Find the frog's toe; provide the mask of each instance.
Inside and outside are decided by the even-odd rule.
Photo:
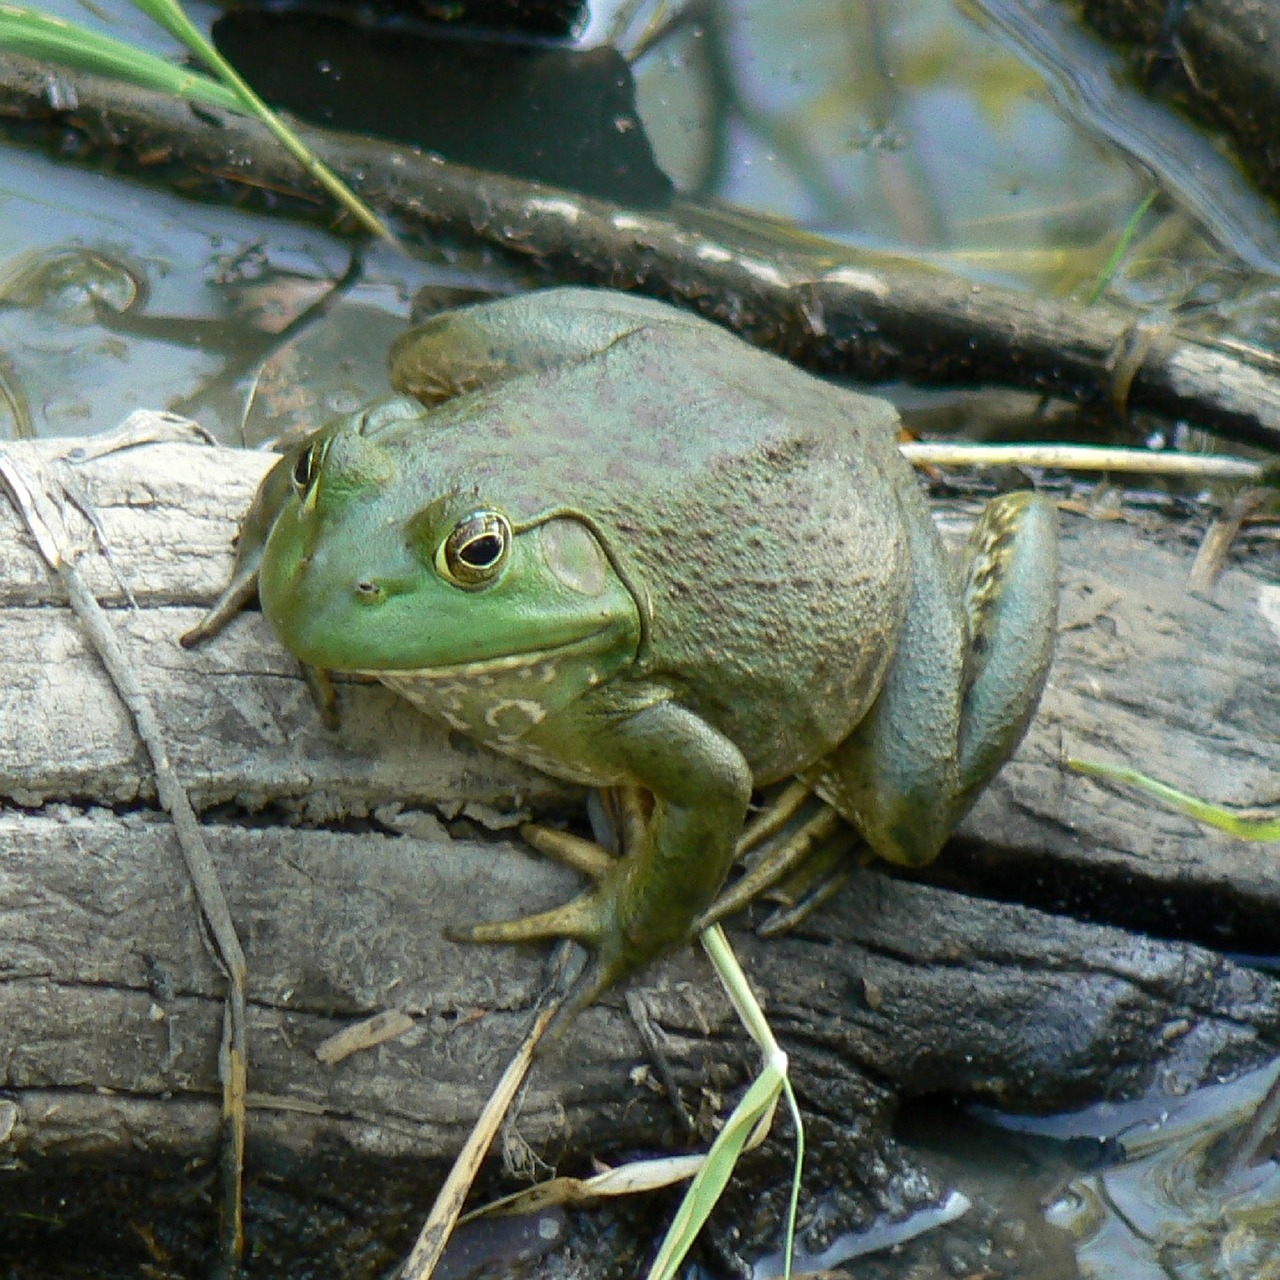
[[[217,634],[253,601],[257,592],[257,573],[255,568],[250,574],[238,573],[213,603],[210,608],[191,629],[179,637],[179,643],[184,648],[193,648]]]
[[[597,881],[603,881],[617,865],[617,858],[596,842],[556,829],[530,822],[520,826],[520,837],[538,852]]]
[[[448,931],[454,941],[474,943],[514,943],[564,938],[573,939],[589,949],[590,959],[551,1025],[561,1031],[580,1012],[596,1001],[605,990],[632,974],[657,953],[658,948],[629,941],[618,924],[615,896],[606,890],[589,891],[559,908],[513,920],[478,924],[466,929]]]
[[[597,895],[588,892],[561,907],[506,921],[479,923],[468,927],[447,929],[447,935],[454,941],[473,943],[518,943],[567,937],[594,947],[603,934],[601,903]]]

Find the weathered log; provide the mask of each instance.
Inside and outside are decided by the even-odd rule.
[[[513,806],[565,814],[580,805],[577,793],[439,731],[377,686],[343,684],[337,733],[320,727],[297,669],[252,611],[195,652],[176,645],[227,572],[233,526],[269,456],[167,443],[106,455],[71,468],[139,605],[133,612],[104,556],[80,562],[142,672],[180,772],[192,787],[249,960],[251,1150],[301,1162],[322,1151],[344,1168],[397,1160],[435,1164],[455,1151],[522,1031],[543,979],[544,948],[459,948],[443,932],[460,919],[509,916],[564,901],[575,881],[497,829]],[[21,1164],[134,1149],[208,1157],[218,1128],[217,1058],[225,981],[208,952],[173,837],[130,723],[13,511],[0,514],[0,645],[6,733],[0,751],[0,1158]],[[1280,1045],[1280,983],[1200,947],[863,871],[797,935],[766,944],[739,924],[732,933],[790,1054],[803,1106],[827,1123],[855,1129],[883,1155],[865,1193],[874,1208],[902,1168],[888,1137],[892,1094],[945,1092],[1015,1108],[1044,1109],[1159,1087],[1182,1089],[1255,1060]],[[1280,768],[1275,609],[1280,590],[1258,561],[1238,562],[1205,600],[1180,590],[1191,550],[1176,530],[1068,518],[1061,645],[1038,724],[943,859],[973,891],[1030,899],[1213,939],[1220,919],[1249,939],[1249,920],[1276,918],[1280,878],[1270,857],[1061,771],[1062,753],[1113,750],[1225,801],[1272,801]],[[516,1122],[519,1137],[544,1158],[580,1165],[585,1153],[676,1145],[688,1139],[670,1102],[634,1069],[650,1056],[615,992],[540,1058]],[[686,1104],[733,1094],[754,1059],[704,961],[691,950],[653,967],[634,983]],[[351,1022],[393,1007],[414,1020],[409,1034],[333,1065],[316,1060],[316,1045]],[[17,456],[48,455],[65,442],[10,446]]]

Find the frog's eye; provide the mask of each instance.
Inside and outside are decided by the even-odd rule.
[[[436,568],[445,579],[460,587],[472,589],[488,585],[499,576],[509,556],[512,538],[511,527],[505,516],[497,512],[481,511],[472,513],[460,519],[441,545],[436,555]]]
[[[316,494],[316,484],[331,442],[331,437],[320,441],[315,441],[298,455],[291,472],[292,482],[295,492],[305,508],[314,505]]]

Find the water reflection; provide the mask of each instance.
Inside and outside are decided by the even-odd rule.
[[[440,252],[416,261],[375,248],[351,275],[352,245],[318,230],[235,210],[203,206],[11,149],[6,151],[0,193],[7,215],[0,223],[0,437],[53,436],[110,430],[136,408],[173,409],[192,414],[226,443],[242,443],[247,422],[253,444],[275,431],[254,405],[260,367],[314,321],[326,325],[341,307],[326,308],[327,297],[356,306],[379,323],[339,325],[319,344],[336,351],[352,332],[362,336],[339,361],[305,360],[297,393],[314,394],[321,405],[333,395],[385,395],[385,344],[408,320],[413,294],[426,283],[509,287],[510,274],[501,272],[481,253]]]
[[[782,218],[798,232],[817,231],[866,248],[893,248],[970,275],[1061,291],[1092,282],[1145,187],[1120,154],[1087,135],[1055,109],[1043,79],[944,0],[850,5],[821,0],[779,6],[763,0],[694,0],[684,6],[632,5],[621,34],[623,51],[633,53],[639,118],[660,164],[684,192]],[[107,429],[137,406],[199,411],[222,440],[262,440],[276,425],[261,405],[309,398],[321,413],[330,399],[384,390],[381,353],[370,351],[366,370],[345,359],[332,388],[322,386],[330,368],[322,358],[290,365],[280,348],[299,337],[264,313],[263,299],[285,308],[291,326],[302,294],[314,300],[344,276],[350,249],[322,232],[236,211],[198,206],[107,176],[89,174],[10,150],[0,191],[8,215],[0,226],[0,271],[9,282],[10,304],[0,312],[0,430],[46,434]],[[1141,305],[1191,308],[1202,324],[1254,342],[1274,338],[1274,292],[1244,289],[1237,271],[1222,268],[1182,219],[1159,218],[1117,285]],[[411,293],[424,282],[511,288],[514,274],[477,253],[442,245],[418,262],[375,254],[345,298],[403,323]],[[123,0],[111,0],[94,22],[133,35],[139,16]],[[316,346],[338,351],[344,340],[340,329]],[[39,287],[29,273],[38,260],[49,280]],[[88,21],[70,0],[52,6]],[[337,307],[313,322],[336,325]]]
[[[1124,1157],[1112,1168],[1074,1180],[1048,1211],[1049,1220],[1073,1232],[1081,1274],[1087,1280],[1170,1280],[1259,1280],[1280,1275],[1280,1165],[1270,1159],[1238,1169],[1221,1168],[1223,1149],[1251,1118],[1280,1071],[1280,1065],[1273,1064],[1227,1085],[1212,1086],[1169,1103],[1165,1118],[1117,1137]]]
[[[147,280],[142,267],[129,261],[128,256],[109,247],[103,249],[81,246],[53,247],[18,255],[0,268],[0,308],[19,307],[39,310],[72,326],[92,324],[102,313],[124,313],[147,297]]]

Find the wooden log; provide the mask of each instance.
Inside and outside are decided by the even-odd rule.
[[[884,1152],[872,1200],[904,1169],[889,1137],[893,1093],[945,1092],[1019,1109],[1055,1108],[1159,1086],[1178,1090],[1254,1061],[1280,1044],[1280,983],[1177,936],[1217,937],[1210,906],[1249,938],[1248,918],[1274,919],[1280,885],[1273,858],[1060,770],[1063,750],[1124,756],[1224,801],[1272,801],[1279,767],[1274,563],[1243,555],[1206,599],[1181,589],[1192,550],[1183,530],[1068,518],[1060,651],[1036,727],[943,858],[967,894],[865,870],[796,936],[766,944],[738,923],[732,935],[790,1053],[803,1106]],[[455,1151],[522,1032],[543,979],[546,948],[460,948],[443,937],[458,920],[507,917],[566,900],[575,878],[532,855],[502,829],[509,810],[567,813],[580,807],[580,792],[486,754],[429,724],[377,686],[343,684],[337,733],[320,727],[298,672],[255,611],[195,652],[176,644],[227,573],[234,520],[271,458],[197,445],[159,443],[68,465],[78,489],[96,510],[116,569],[97,553],[81,563],[144,677],[179,771],[192,787],[249,961],[251,1149],[303,1156],[320,1148],[342,1163],[441,1162]],[[133,1149],[210,1157],[218,1124],[217,1058],[225,983],[207,948],[177,848],[128,718],[13,510],[0,511],[0,678],[6,723],[0,757],[0,1158],[22,1164]],[[668,1145],[688,1139],[650,1069],[621,992],[611,993],[540,1058],[517,1120],[520,1138],[542,1157],[579,1164],[586,1153]],[[633,983],[685,1102],[732,1096],[755,1060],[704,960],[691,949],[649,969]],[[407,1034],[333,1064],[318,1060],[316,1047],[350,1023],[393,1008],[412,1020]],[[1166,941],[979,893],[1150,924]],[[67,442],[5,446],[17,457],[49,456]],[[128,609],[119,580],[130,583],[139,608]]]

